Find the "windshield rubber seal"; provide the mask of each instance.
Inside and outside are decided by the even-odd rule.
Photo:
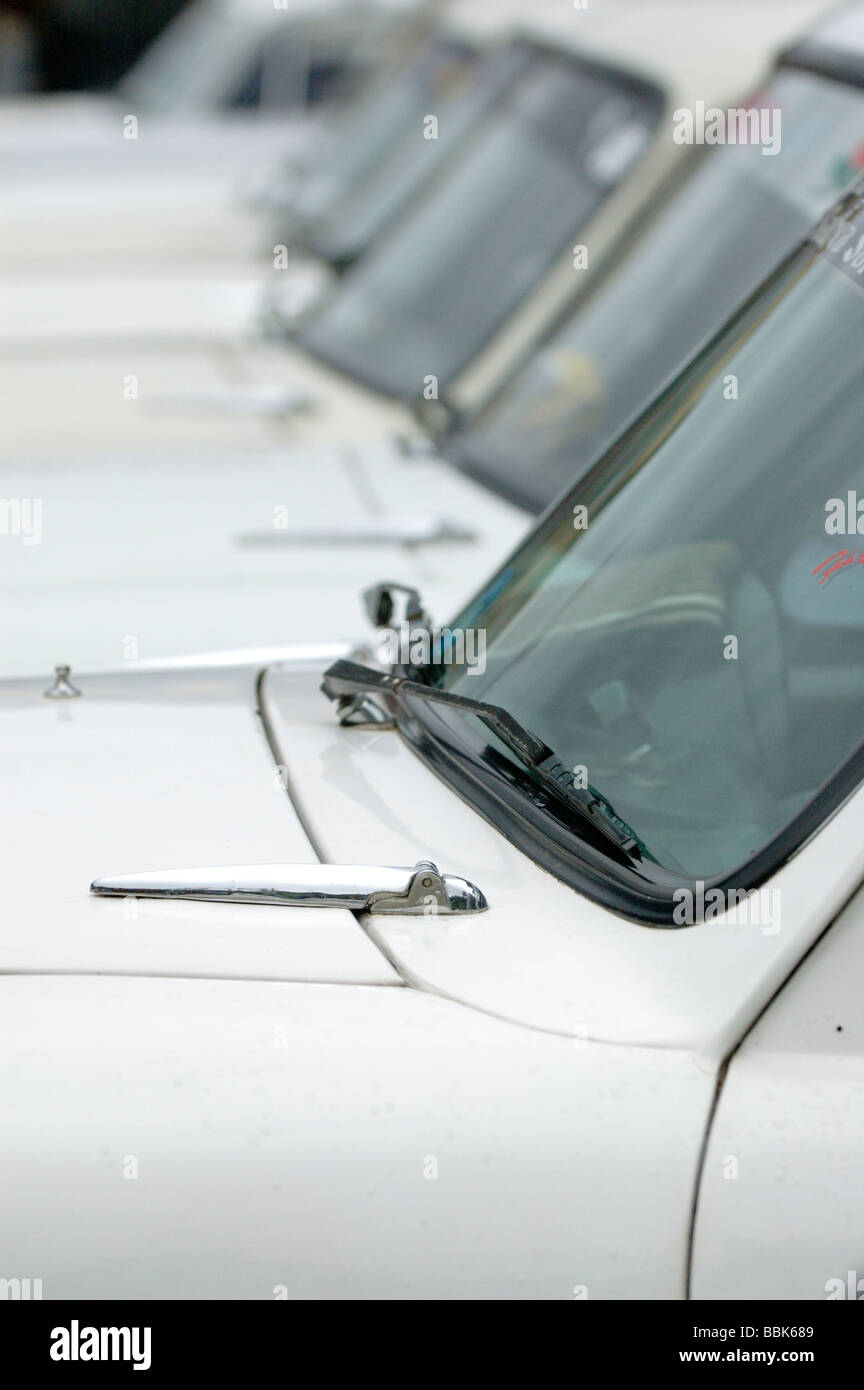
[[[680,929],[673,916],[683,889],[695,895],[717,889],[724,893],[748,893],[761,887],[823,827],[864,781],[864,742],[818,791],[806,806],[756,854],[729,873],[702,879],[675,873],[647,859],[630,864],[587,835],[584,822],[548,793],[518,763],[490,748],[483,735],[473,736],[467,727],[458,742],[440,708],[406,695],[395,714],[397,728],[417,756],[458,795],[519,850],[566,885],[587,896],[620,917],[650,927]]]

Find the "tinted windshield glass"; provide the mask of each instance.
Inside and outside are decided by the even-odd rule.
[[[305,346],[388,394],[412,398],[420,396],[429,377],[436,377],[441,388],[466,365],[523,299],[642,150],[657,118],[658,102],[652,94],[634,92],[614,78],[526,45],[518,46],[518,71],[458,159],[450,162],[432,190],[346,278],[298,335]]]
[[[847,197],[826,250],[809,243],[791,259],[652,409],[543,523],[457,624],[486,632],[486,668],[434,667],[446,687],[505,706],[607,799],[663,870],[707,879],[737,872],[804,810],[864,739],[864,339],[864,196]],[[457,739],[466,737],[471,719],[438,711]],[[481,729],[484,747],[496,740]]]
[[[512,52],[491,54],[482,62],[471,48],[454,40],[439,39],[404,71],[341,119],[322,159],[323,169],[303,185],[292,212],[305,226],[304,244],[321,257],[339,264],[357,257],[415,192],[424,186],[436,168],[465,136],[472,123],[511,79],[514,60]]]
[[[782,144],[778,155],[765,156],[757,146],[727,146],[713,151],[624,263],[511,382],[451,451],[482,478],[530,508],[540,511],[579,476],[783,257],[830,204],[864,159],[864,92],[801,72],[780,74],[759,100],[782,113]]]

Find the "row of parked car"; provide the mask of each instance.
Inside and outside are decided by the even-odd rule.
[[[861,360],[864,297],[864,7],[803,0],[409,4],[254,7],[193,5],[144,64],[149,79],[111,96],[0,105],[0,154],[11,188],[0,218],[0,382],[4,419],[0,727],[5,756],[2,1021],[4,1193],[0,1239],[7,1289],[38,1279],[44,1298],[816,1299],[864,1296],[858,1162],[864,1135],[864,1028],[857,980],[864,963],[864,576]],[[280,50],[319,63],[322,44],[366,75],[360,94],[307,110],[226,108],[268,65],[277,8]]]

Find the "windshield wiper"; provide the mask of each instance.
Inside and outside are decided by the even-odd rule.
[[[325,671],[321,689],[328,698],[339,702],[340,709],[348,708],[358,695],[380,694],[400,702],[408,697],[449,706],[474,715],[495,734],[544,787],[573,809],[622,855],[633,861],[654,860],[629,825],[617,815],[609,801],[590,786],[582,788],[575,785],[573,773],[544,741],[523,726],[503,707],[438,689],[414,680],[375,670],[348,660],[338,660]]]

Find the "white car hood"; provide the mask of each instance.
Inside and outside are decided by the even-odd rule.
[[[88,892],[93,877],[145,868],[224,863],[315,863],[316,855],[285,792],[256,713],[256,672],[249,670],[81,679],[81,698],[59,702],[43,698],[47,682],[9,682],[0,687],[5,792],[2,813],[2,841],[6,854],[0,957],[2,973],[139,975],[399,985],[399,977],[348,911],[96,898]]]
[[[139,661],[236,648],[253,648],[350,638],[367,630],[359,599],[361,588],[380,580],[402,581],[420,588],[435,619],[446,623],[520,538],[530,519],[441,461],[402,459],[392,444],[361,449],[153,454],[8,463],[4,470],[4,496],[22,500],[22,531],[2,537],[0,575],[6,601],[0,608],[0,648],[3,674],[49,673],[57,663],[69,663],[76,671],[124,669]],[[424,517],[463,529],[476,539],[415,545],[398,543]],[[40,506],[41,530],[23,534],[27,500]],[[396,539],[374,540],[383,529]],[[332,542],[313,543],[315,537],[331,535]]]
[[[136,277],[143,258],[158,257],[163,266],[182,258],[188,268],[219,255],[262,255],[269,241],[253,202],[263,189],[279,188],[285,159],[313,145],[320,123],[306,117],[217,114],[202,118],[141,117],[135,139],[125,138],[126,108],[107,105],[87,115],[86,106],[72,121],[31,119],[37,114],[24,107],[0,103],[0,172],[5,190],[0,214],[0,251],[7,276],[76,274],[97,260],[103,272],[112,262],[126,277],[125,294],[134,293],[128,258],[135,255]],[[30,282],[29,292],[39,294],[39,278]]]
[[[268,670],[262,687],[270,740],[256,720],[256,670],[81,678],[82,698],[52,705],[31,682],[0,687],[0,731],[7,759],[2,835],[8,858],[2,919],[2,1048],[9,1079],[2,1163],[17,1200],[8,1209],[2,1237],[8,1272],[45,1277],[45,1298],[253,1297],[354,1297],[358,1288],[373,1297],[570,1297],[576,1279],[595,1297],[684,1296],[692,1192],[720,1061],[777,987],[772,980],[805,945],[790,916],[790,940],[757,940],[723,925],[657,933],[613,918],[542,872],[432,775],[394,732],[340,728],[318,691],[321,669],[294,664]],[[339,912],[183,902],[130,904],[87,896],[93,874],[193,864],[315,856],[273,771],[289,749],[291,794],[324,855],[383,864],[429,855],[450,872],[466,871],[489,891],[489,912],[465,919],[364,919],[367,933],[388,937],[398,976],[352,917]],[[826,916],[848,882],[823,831],[819,874],[809,862],[790,899]],[[141,1184],[119,1180],[129,1156],[141,1156]],[[423,1181],[425,1156],[441,1156],[441,1183]],[[713,1039],[711,1064],[688,1049]]]
[[[286,345],[203,342],[194,338],[168,352],[157,342],[135,347],[121,339],[97,349],[76,342],[75,315],[69,320],[69,338],[50,350],[34,342],[0,350],[0,394],[4,409],[4,463],[13,456],[52,456],[73,463],[75,453],[86,451],[92,458],[110,451],[132,453],[155,450],[254,448],[268,444],[307,452],[329,445],[350,445],[386,439],[392,434],[416,431],[416,419],[405,403],[387,400],[300,351]],[[202,266],[199,274],[187,281],[175,271],[174,280],[180,292],[175,311],[182,315],[190,297],[207,293],[209,270]],[[293,406],[300,397],[309,409],[276,414],[271,403],[249,403],[249,389],[287,393]],[[221,285],[225,314],[232,315],[253,287],[241,279]],[[264,286],[259,283],[254,291],[258,305],[264,307]],[[142,273],[137,293],[146,294],[148,278]],[[50,409],[46,409],[46,378],[51,380]]]
[[[7,856],[0,961],[5,972],[176,976],[414,986],[494,1016],[572,1039],[690,1050],[716,1068],[862,879],[862,790],[771,881],[783,895],[782,931],[772,934],[722,919],[680,930],[655,930],[618,917],[544,872],[425,767],[399,733],[382,728],[342,728],[319,688],[326,659],[257,666],[77,677],[81,697],[62,702],[44,699],[45,682],[11,681],[0,684],[5,790],[0,831]],[[459,916],[354,918],[348,911],[167,900],[126,900],[90,896],[92,879],[168,869],[324,862],[373,866],[413,865],[422,859],[473,882],[488,898],[487,911]]]

